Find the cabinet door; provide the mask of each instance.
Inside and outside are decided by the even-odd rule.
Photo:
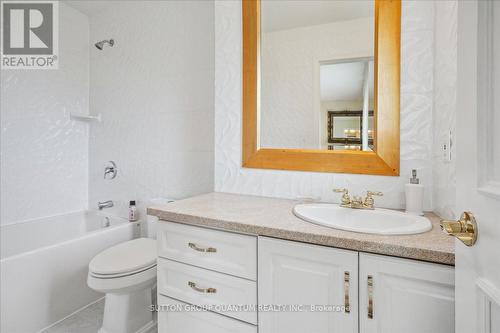
[[[259,333],[352,333],[357,332],[358,316],[358,276],[357,272],[358,262],[358,253],[356,252],[263,237],[259,237],[258,284],[259,308]],[[343,308],[348,304],[348,309]]]
[[[360,273],[360,333],[454,333],[454,271],[453,267],[404,259],[360,253],[359,265]]]
[[[225,316],[207,311],[202,311],[197,307],[160,295],[159,296],[158,303],[159,307],[158,318],[158,333],[257,333],[257,327]]]

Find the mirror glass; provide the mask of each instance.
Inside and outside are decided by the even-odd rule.
[[[341,1],[321,0],[261,0],[261,47],[260,51],[259,130],[261,148],[283,148],[368,151],[373,148],[374,128],[374,0]]]

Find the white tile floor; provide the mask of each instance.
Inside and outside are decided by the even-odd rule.
[[[96,333],[101,326],[102,322],[104,307],[104,299],[103,299],[85,308],[53,326],[43,331],[43,333]],[[155,333],[157,332],[156,328],[146,333]]]
[[[103,299],[85,308],[53,326],[42,332],[44,333],[96,333],[102,324],[102,320],[104,307],[104,299]]]

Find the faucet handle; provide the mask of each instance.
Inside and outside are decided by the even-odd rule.
[[[343,193],[341,200],[341,206],[344,207],[349,207],[351,203],[351,201],[350,197],[346,188],[342,188],[340,189],[333,189],[334,192],[339,193]]]
[[[116,163],[113,161],[108,161],[107,165],[105,166],[104,173],[104,179],[108,179],[108,175],[110,175],[109,179],[113,179],[116,177],[118,170]]]
[[[365,208],[370,209],[374,209],[374,201],[373,196],[383,196],[383,193],[378,191],[367,191],[367,194],[363,204]]]

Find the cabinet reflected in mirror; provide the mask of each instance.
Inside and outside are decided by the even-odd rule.
[[[345,1],[318,1],[298,0],[284,1],[262,0],[261,5],[260,94],[260,148],[285,148],[335,150],[360,150],[369,151],[373,149],[374,127],[374,34],[375,29],[373,0]]]

